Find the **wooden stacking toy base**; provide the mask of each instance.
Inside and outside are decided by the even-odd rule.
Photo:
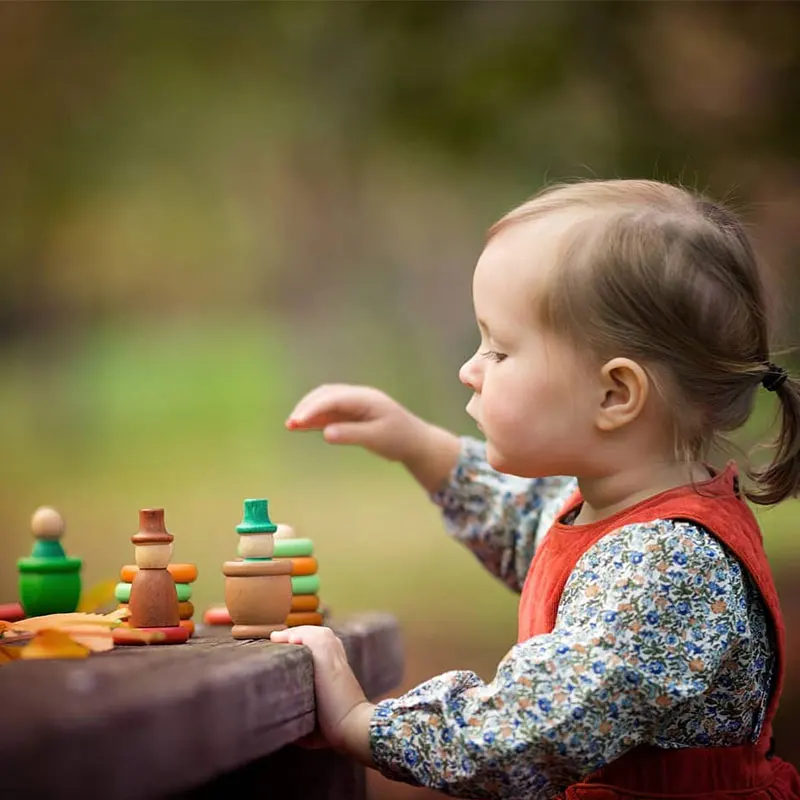
[[[142,628],[137,629],[121,626],[113,630],[112,636],[115,645],[158,645],[181,644],[186,642],[190,635],[189,628],[180,625],[178,626]],[[164,637],[153,638],[153,640],[144,640],[136,636],[137,631],[148,633],[161,633]]]
[[[235,639],[267,639],[273,631],[280,631],[286,629],[286,624],[262,625],[248,625],[232,625],[231,634]]]
[[[295,601],[303,599],[307,596],[295,596],[293,599],[292,610],[287,617],[285,627],[293,627],[303,625],[324,625],[327,610],[321,607],[319,611],[295,611]],[[218,605],[206,609],[203,620],[206,625],[232,626],[232,620],[226,606]],[[315,609],[319,603],[315,602]]]
[[[272,631],[285,629],[286,618],[291,609],[292,589],[290,578],[290,565],[284,562],[270,560],[246,561],[226,561],[222,567],[225,578],[225,605],[229,612],[233,623],[232,634],[235,638],[267,638]]]

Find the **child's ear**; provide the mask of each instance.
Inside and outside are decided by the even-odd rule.
[[[642,411],[649,393],[650,383],[647,373],[637,362],[627,358],[615,358],[602,365],[600,374],[603,397],[596,418],[596,425],[601,431],[610,432],[616,430],[636,419]]]

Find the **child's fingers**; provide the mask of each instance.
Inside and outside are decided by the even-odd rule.
[[[336,638],[331,629],[323,626],[298,626],[278,631],[273,631],[270,635],[271,641],[280,643],[299,644],[305,645],[313,648],[315,646],[323,646]]]
[[[316,403],[320,397],[331,392],[340,386],[340,384],[323,384],[306,393],[296,404],[288,418],[303,416],[306,409]]]
[[[352,397],[362,393],[361,388],[346,384],[327,384],[316,388],[300,400],[290,414],[288,418],[301,421],[320,414],[336,410],[342,406],[346,407],[352,404]]]
[[[323,434],[326,441],[333,444],[353,444],[370,446],[369,445],[379,426],[377,422],[338,422],[333,424],[329,424],[324,427]]]
[[[322,386],[313,391],[300,401],[288,417],[287,426],[292,429],[319,429],[338,421],[347,421],[362,418],[368,415],[371,407],[369,389],[345,385]]]
[[[303,644],[302,635],[298,636],[296,632],[300,628],[288,628],[280,631],[273,631],[270,635],[270,640],[277,643],[299,644]]]

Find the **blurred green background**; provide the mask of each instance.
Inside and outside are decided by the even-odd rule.
[[[316,540],[324,601],[337,615],[368,608],[391,609],[403,624],[410,652],[406,687],[438,670],[466,666],[488,676],[515,636],[516,598],[445,537],[437,512],[401,468],[352,449],[328,447],[316,434],[286,433],[283,421],[303,392],[324,381],[362,382],[381,387],[421,415],[462,433],[472,432],[456,370],[476,343],[470,296],[471,271],[490,223],[547,182],[567,177],[654,177],[698,187],[742,210],[775,280],[780,344],[797,340],[800,173],[800,4],[780,3],[287,2],[255,4],[0,4],[0,602],[16,598],[15,558],[30,552],[29,516],[38,504],[55,505],[67,518],[66,550],[85,559],[85,585],[112,578],[130,560],[139,507],[163,506],[176,542],[174,559],[196,561],[202,575],[194,593],[198,611],[222,598],[221,562],[234,555],[243,498],[268,496],[273,516]],[[794,500],[763,514],[766,539],[794,631],[793,570],[798,506]],[[766,404],[745,439],[767,430],[773,408]],[[406,795],[373,780],[376,797]]]

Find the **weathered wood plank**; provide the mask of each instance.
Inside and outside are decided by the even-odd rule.
[[[0,763],[15,765],[0,776],[0,795],[18,798],[69,798],[93,786],[100,787],[105,800],[135,800],[175,793],[273,753],[314,729],[313,664],[306,648],[259,642],[236,642],[226,629],[201,629],[197,638],[181,646],[125,648],[79,661],[16,662],[0,668]],[[402,678],[402,653],[398,626],[391,616],[370,613],[331,626],[342,639],[355,672],[371,699],[390,691]]]

